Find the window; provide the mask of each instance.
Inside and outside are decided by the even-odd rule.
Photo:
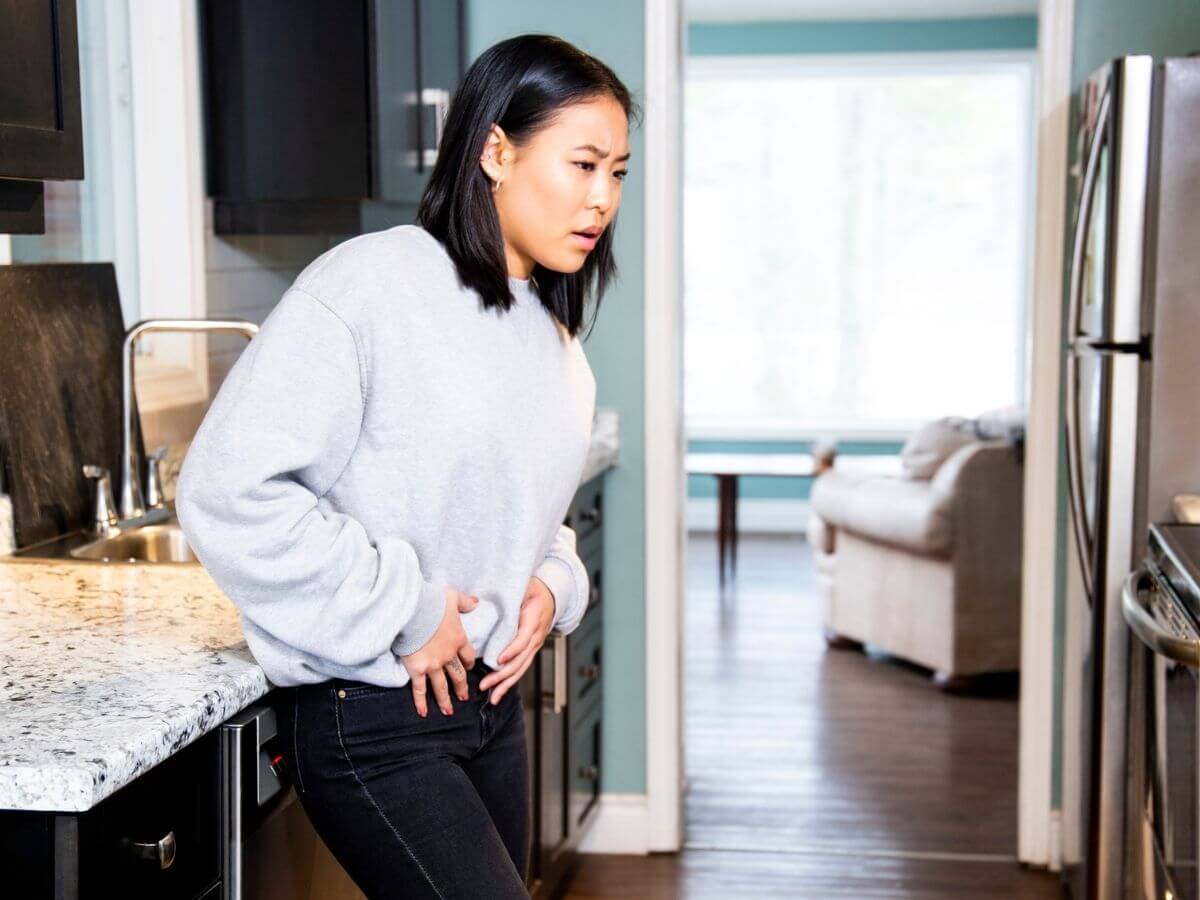
[[[1029,53],[946,54],[875,57],[703,57],[689,60],[685,98],[685,409],[689,436],[792,436],[823,434],[900,436],[925,420],[1023,402],[1032,197],[1033,55]]]

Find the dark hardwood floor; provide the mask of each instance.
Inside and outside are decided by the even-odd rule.
[[[567,896],[573,900],[620,898],[929,898],[1062,898],[1057,875],[1024,869],[1016,860],[1018,686],[1011,676],[991,679],[973,696],[949,696],[938,691],[925,671],[877,653],[827,649],[822,638],[811,554],[802,536],[741,536],[737,578],[717,589],[715,538],[702,534],[689,539],[686,633],[685,849],[681,853],[648,856],[585,855]]]

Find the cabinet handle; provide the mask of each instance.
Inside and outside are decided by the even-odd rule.
[[[598,680],[599,676],[600,668],[598,664],[592,663],[593,664],[581,665],[578,669],[578,674],[585,679],[589,681]]]
[[[423,161],[426,166],[432,167],[436,162],[438,151],[442,142],[445,118],[447,114],[450,100],[450,92],[443,88],[422,88],[421,93],[421,114],[424,115],[424,111],[427,106],[432,106],[434,112],[435,134],[434,144],[432,148],[423,148]]]
[[[593,781],[598,781],[598,766],[594,765],[580,766],[578,770],[578,776],[586,780]]]
[[[583,521],[592,523],[597,526],[601,523],[601,507],[598,505],[580,513],[580,517]]]
[[[560,713],[566,707],[567,699],[567,638],[563,635],[555,635],[554,652],[554,700],[553,713]]]
[[[159,840],[151,843],[139,842],[126,838],[120,838],[120,844],[127,849],[135,858],[156,862],[161,870],[169,869],[175,860],[177,847],[175,835],[172,830]]]

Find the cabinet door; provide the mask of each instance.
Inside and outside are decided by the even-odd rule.
[[[207,0],[200,6],[205,83],[208,194],[220,200],[291,204],[338,201],[356,202],[368,197],[368,97],[366,1],[331,3],[326,0]],[[254,224],[255,216],[226,225],[218,212],[218,230],[272,231],[277,229]],[[292,205],[282,215],[299,217]],[[314,229],[295,226],[296,233]]]
[[[419,67],[421,90],[420,123],[420,170],[424,179],[432,169],[441,143],[442,124],[452,96],[461,81],[464,70],[463,7],[461,0],[418,0],[419,32]]]
[[[594,808],[600,792],[600,772],[602,727],[602,696],[596,695],[590,708],[571,729],[571,744],[568,761],[569,809],[568,827],[572,837],[577,833],[588,815]]]
[[[81,120],[78,40],[75,0],[0,0],[0,137],[0,177],[29,179],[83,179],[84,173]]]
[[[371,4],[372,110],[372,199],[382,202],[417,203],[425,180],[419,167],[419,94],[418,17],[417,0],[374,0]]]
[[[113,897],[114,886],[120,885],[119,896],[128,900],[168,900],[199,897],[220,877],[220,750],[217,732],[211,731],[170,757],[80,817],[79,848],[80,899]]]

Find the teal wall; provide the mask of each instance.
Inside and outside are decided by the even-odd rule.
[[[1200,1],[1187,0],[1075,0],[1071,73],[1073,90],[1077,90],[1088,75],[1114,57],[1136,53],[1147,53],[1158,57],[1187,54],[1200,48]],[[1061,809],[1062,787],[1063,699],[1063,658],[1065,647],[1065,607],[1069,530],[1065,444],[1060,416],[1059,474],[1055,616],[1056,641],[1053,763],[1051,777],[1052,806]],[[1062,323],[1063,334],[1067,331],[1066,289],[1064,272]],[[1064,408],[1061,387],[1064,373],[1060,364],[1060,410]],[[1068,210],[1073,208],[1074,199],[1068,192]],[[1069,234],[1065,246],[1070,250]],[[1063,166],[1069,165],[1069,159],[1064,159]],[[1065,227],[1070,228],[1070,214]]]
[[[1200,48],[1200,2],[1192,0],[1075,0],[1074,44],[1072,59],[1072,86],[1077,89],[1088,74],[1113,57],[1142,52],[1157,56],[1184,55]]]
[[[645,789],[645,599],[644,376],[644,145],[640,130],[633,128],[630,135],[631,160],[613,237],[621,276],[603,299],[596,324],[584,347],[597,381],[597,404],[618,410],[621,430],[620,464],[607,475],[606,493],[604,653],[605,667],[602,791],[643,793]],[[611,0],[602,5],[543,0],[472,0],[468,4],[468,59],[473,59],[498,40],[527,32],[553,33],[603,60],[618,74],[644,110],[644,6],[642,0]]]
[[[688,25],[688,55],[769,54],[787,53],[806,54],[832,54],[906,52],[929,52],[958,50],[1032,49],[1036,47],[1037,21],[1035,16],[1002,17],[938,20],[758,22],[726,23],[699,22]]]

